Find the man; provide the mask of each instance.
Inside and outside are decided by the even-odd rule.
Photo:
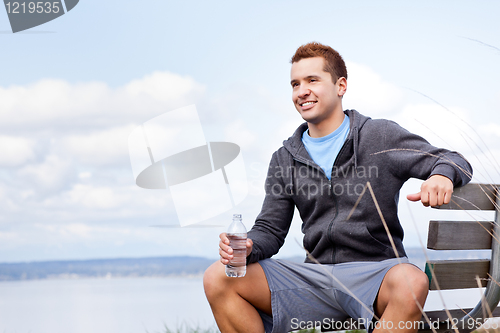
[[[420,201],[426,206],[438,206],[449,202],[454,186],[461,186],[469,182],[473,172],[468,162],[460,154],[434,147],[422,138],[410,133],[391,121],[370,119],[353,110],[342,111],[342,98],[347,88],[347,71],[342,57],[330,47],[317,43],[310,43],[299,47],[292,59],[291,77],[292,99],[295,107],[305,121],[272,157],[266,183],[266,195],[261,212],[248,234],[247,249],[247,272],[244,278],[227,278],[223,268],[233,256],[225,232],[220,235],[220,260],[207,269],[204,278],[205,292],[221,332],[284,332],[304,328],[306,323],[321,323],[326,327],[348,317],[360,320],[375,331],[414,332],[418,326],[397,324],[419,321],[428,290],[428,279],[420,269],[408,263],[402,243],[403,231],[397,216],[399,189],[410,176],[424,180],[419,193],[408,195],[409,200]],[[295,206],[301,214],[304,247],[311,255],[302,264],[270,259],[282,245],[290,226]],[[368,182],[371,186],[385,222],[381,219],[374,199],[367,190],[361,196]],[[373,317],[385,324],[371,327]]]

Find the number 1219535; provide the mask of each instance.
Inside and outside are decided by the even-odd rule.
[[[5,3],[8,14],[24,14],[29,13],[33,14],[36,13],[40,14],[45,13],[47,14],[52,13],[57,14],[61,10],[59,1],[53,2],[38,2],[22,1],[20,2],[9,2]]]

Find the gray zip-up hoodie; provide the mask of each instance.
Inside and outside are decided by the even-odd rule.
[[[472,169],[469,163],[458,153],[434,147],[421,137],[407,131],[393,121],[367,118],[354,110],[344,111],[350,117],[350,132],[334,163],[330,182],[322,169],[311,159],[300,138],[307,127],[307,123],[302,124],[288,140],[272,156],[266,182],[266,195],[262,209],[248,235],[254,242],[252,253],[246,259],[250,263],[270,257],[278,252],[289,230],[295,207],[297,207],[302,221],[303,245],[308,252],[321,263],[327,264],[354,261],[377,261],[396,257],[370,191],[366,191],[355,208],[356,203],[368,181],[371,185],[400,257],[406,255],[402,244],[403,232],[397,214],[400,187],[411,177],[424,180],[435,174],[446,176],[453,181],[455,187],[465,185],[472,178]]]

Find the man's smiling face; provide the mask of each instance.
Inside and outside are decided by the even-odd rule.
[[[336,109],[342,110],[341,97],[345,91],[339,90],[339,84],[334,84],[330,73],[324,71],[325,60],[321,57],[314,57],[312,58],[306,58],[292,64],[291,73],[291,83],[293,90],[292,99],[297,110],[301,115],[303,119],[309,123],[318,124],[324,120],[332,117]]]

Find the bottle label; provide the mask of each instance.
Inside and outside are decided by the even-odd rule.
[[[228,265],[236,267],[242,266],[246,266],[246,241],[247,237],[246,234],[228,234],[227,236],[230,241],[230,246],[233,250],[233,258]]]

